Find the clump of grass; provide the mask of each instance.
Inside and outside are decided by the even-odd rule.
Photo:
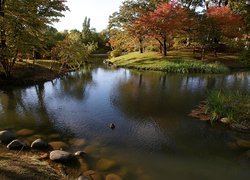
[[[218,63],[207,63],[197,60],[195,60],[188,56],[178,56],[170,54],[166,57],[163,57],[159,54],[155,52],[147,52],[142,54],[136,53],[131,53],[115,58],[110,59],[109,61],[120,67],[125,67],[134,69],[145,70],[164,71],[170,73],[226,73],[230,70],[229,69],[223,65]]]
[[[209,113],[212,121],[215,121],[219,119],[224,117],[229,118],[232,122],[239,123],[245,123],[249,124],[250,122],[250,94],[246,94],[238,92],[232,92],[216,91],[212,91],[208,93],[208,96],[206,102],[207,109],[207,113]]]

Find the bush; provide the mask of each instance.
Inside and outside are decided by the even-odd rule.
[[[122,55],[122,51],[118,49],[114,49],[116,50],[111,51],[110,55],[112,58],[117,57]]]

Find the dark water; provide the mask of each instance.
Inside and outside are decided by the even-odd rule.
[[[248,164],[239,160],[242,153],[248,150],[237,147],[234,142],[236,134],[226,129],[196,120],[188,116],[192,109],[200,103],[206,96],[207,91],[213,89],[223,89],[250,92],[250,72],[233,73],[228,75],[183,75],[167,74],[156,72],[141,72],[122,69],[115,70],[102,66],[89,67],[79,72],[71,73],[62,78],[43,84],[26,88],[9,88],[0,92],[0,128],[27,129],[34,129],[35,133],[48,138],[52,134],[60,134],[60,139],[68,143],[73,138],[85,138],[86,144],[80,147],[71,146],[71,150],[82,150],[86,148],[93,149],[92,155],[98,158],[106,158],[115,160],[121,167],[113,172],[123,174],[125,179],[151,179],[155,180],[174,179],[250,179],[250,168]],[[110,123],[114,123],[117,127],[113,131],[108,127]]]

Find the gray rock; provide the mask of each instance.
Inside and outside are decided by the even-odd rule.
[[[32,141],[31,148],[36,149],[44,149],[48,148],[48,143],[41,139],[39,139],[35,140],[33,143]]]
[[[12,149],[19,150],[23,148],[26,148],[28,146],[26,144],[17,139],[15,140],[14,140],[7,145],[8,150],[9,149]]]
[[[225,124],[228,124],[232,121],[228,118],[224,117],[225,118],[221,118],[220,121],[221,122]]]
[[[6,144],[7,144],[14,140],[15,138],[16,140],[16,137],[14,133],[10,131],[6,130],[2,131],[0,131],[0,142]]]
[[[84,157],[88,156],[86,155],[88,154],[83,151],[78,151],[74,153],[75,156]]]
[[[93,180],[89,177],[85,176],[81,175],[83,176],[78,177],[78,180]]]
[[[68,162],[74,160],[75,158],[71,153],[64,151],[59,150],[55,150],[51,152],[50,153],[50,160],[60,162]]]

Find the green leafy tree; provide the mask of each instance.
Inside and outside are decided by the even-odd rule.
[[[65,0],[34,0],[30,1],[24,0],[0,0],[0,31],[1,29],[0,38],[0,63],[5,71],[6,77],[10,77],[15,63],[16,61],[18,52],[26,52],[36,48],[39,49],[43,47],[44,33],[47,26],[53,22],[57,21],[59,17],[63,16],[62,12],[68,9],[65,5]]]
[[[61,66],[59,73],[60,73],[65,69],[69,69],[73,70],[80,69],[84,64],[87,60],[91,53],[97,48],[97,44],[95,43],[91,43],[85,44],[82,40],[81,34],[82,33],[77,30],[72,30],[64,40],[58,42],[55,48],[52,49],[54,55],[55,53],[60,60]]]

